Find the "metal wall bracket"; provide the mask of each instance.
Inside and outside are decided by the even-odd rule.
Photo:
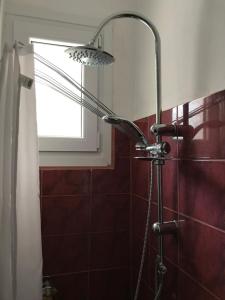
[[[152,229],[155,234],[158,235],[162,235],[173,234],[177,233],[178,229],[178,221],[174,220],[173,221],[165,222],[161,223],[161,224],[157,222],[152,225]]]
[[[20,74],[19,81],[20,79],[21,86],[22,86],[28,89],[31,89],[33,84],[33,79],[22,74]]]
[[[181,137],[189,138],[193,138],[194,134],[194,128],[190,125],[186,125],[168,124],[153,124],[150,128],[151,133],[152,133],[156,136],[169,136],[178,138]]]

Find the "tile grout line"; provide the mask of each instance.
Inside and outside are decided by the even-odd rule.
[[[188,273],[185,270],[178,266],[178,270],[187,276],[192,281],[198,286],[210,295],[216,300],[220,300],[222,299],[213,293],[202,284],[194,278]]]
[[[91,266],[91,232],[89,232],[88,235],[88,278],[87,289],[88,300],[91,298],[91,293],[90,289],[91,281],[91,276],[90,272]],[[92,219],[92,214],[93,196],[93,168],[91,168],[90,171],[90,188],[89,209],[89,229],[91,229]]]
[[[179,263],[177,264],[173,262],[170,258],[166,256],[165,259],[179,271],[181,271],[183,273],[197,285],[207,292],[207,293],[211,295],[217,300],[221,300],[221,299],[208,289],[202,284],[193,277],[181,267]],[[151,246],[149,247],[156,251],[155,247]]]
[[[133,168],[131,154],[131,148],[132,146],[130,142],[130,196],[129,194],[130,200],[130,214],[129,223],[130,241],[129,245],[130,249],[130,262],[129,271],[130,275],[129,279],[130,287],[130,298],[132,298],[133,292],[133,225],[132,227],[133,221],[133,199],[132,195],[133,185]]]
[[[120,233],[129,232],[129,228],[125,229],[124,229],[113,231],[104,231],[92,232],[92,231],[77,233],[68,233],[64,234],[66,233],[58,234],[42,234],[42,236],[46,238],[51,237],[66,237],[75,236],[73,237],[80,236],[88,236],[90,233],[90,235],[94,235],[107,234],[107,233],[111,234],[111,233],[115,234]]]
[[[84,197],[88,197],[89,195],[89,193],[85,193],[81,194],[45,194],[41,196],[45,198],[64,197],[82,197],[80,196]],[[96,193],[94,194],[93,192],[93,195],[100,196],[118,196],[129,195],[129,193],[127,192],[125,193]]]
[[[223,233],[225,233],[225,230],[221,229],[222,228],[217,227],[205,222],[185,214],[181,212],[179,212],[168,207],[164,206],[164,209],[179,215],[180,217],[180,215],[195,222],[210,228],[220,232]],[[157,205],[157,203],[155,202],[152,203],[155,205]],[[179,194],[179,192],[177,193]],[[177,196],[179,197],[179,195]]]
[[[207,227],[212,229],[221,233],[225,233],[225,230],[219,228],[204,222],[204,221],[199,220],[180,212],[179,214],[184,217],[192,221],[200,224]]]
[[[144,196],[139,195],[135,193],[132,193],[132,195],[140,199],[146,201],[144,202],[148,202],[148,199],[143,197]]]
[[[77,271],[74,271],[62,273],[53,273],[49,276],[52,277],[60,277],[73,275],[77,275],[86,273],[99,272],[103,272],[125,270],[129,269],[129,267],[124,265],[125,266],[113,267],[97,268],[90,269]]]

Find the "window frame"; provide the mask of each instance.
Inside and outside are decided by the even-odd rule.
[[[99,135],[98,117],[83,107],[83,138],[73,138],[51,137],[39,137],[39,152],[46,152],[62,152],[66,151],[73,152],[97,152],[99,149],[99,142],[100,138]],[[85,44],[89,41],[93,33],[85,27],[81,26],[76,26],[76,27],[72,34],[65,30],[60,26],[61,30],[52,30],[52,28],[44,24],[33,24],[33,26],[25,26],[21,25],[16,27],[15,35],[17,39],[25,44],[29,43],[33,39],[41,39],[68,44],[68,45],[72,43]],[[85,68],[83,69],[85,81],[84,86],[95,95],[99,98],[99,93],[98,89],[99,83],[99,68]],[[76,36],[76,40],[72,39]]]
[[[67,41],[72,34],[76,34],[76,30],[83,29],[86,33],[87,38],[82,40],[84,44],[91,39],[96,31],[96,27],[102,19],[93,21],[85,18],[77,18],[75,17],[73,21],[68,16],[68,21],[65,19],[55,19],[49,16],[49,19],[39,17],[39,14],[32,16],[21,15],[19,11],[15,10],[7,13],[5,22],[6,26],[4,33],[4,42],[11,44],[16,40],[26,43],[26,37],[34,33],[44,31],[46,27],[50,27],[52,31],[55,31]],[[39,163],[41,167],[55,168],[74,167],[111,167],[112,159],[112,130],[110,125],[100,121],[98,122],[99,132],[98,138],[100,141],[100,146],[97,152],[90,152],[81,151],[75,152],[66,151],[62,152],[58,151],[39,151]],[[104,99],[104,103],[110,108],[112,108],[113,98],[113,67],[108,67],[99,69],[99,76],[98,87],[99,99]],[[111,25],[109,24],[102,35],[102,44],[107,51],[112,52],[112,43],[113,29]],[[43,38],[50,39],[50,37],[47,33]]]

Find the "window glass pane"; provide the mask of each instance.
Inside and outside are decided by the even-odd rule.
[[[73,101],[48,87],[37,82],[36,83],[37,116],[38,132],[39,137],[57,137],[80,138],[82,137],[82,110],[81,106]],[[32,39],[34,47],[34,51],[54,64],[59,67],[68,74],[80,84],[82,81],[82,66],[68,58],[64,51],[68,46],[61,45],[56,42],[51,43],[50,41],[36,40]],[[35,60],[35,70],[38,70],[46,74],[71,89],[81,98],[81,93],[73,87],[65,81],[62,82],[62,78],[47,67]]]

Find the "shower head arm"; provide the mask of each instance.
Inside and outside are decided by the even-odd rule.
[[[91,44],[93,45],[96,41],[103,28],[110,22],[113,20],[117,19],[126,18],[132,18],[140,21],[150,28],[154,35],[156,42],[157,45],[158,40],[160,44],[160,38],[159,33],[155,25],[148,19],[144,16],[140,14],[135,13],[133,12],[125,11],[119,13],[113,14],[104,19],[98,27],[96,32],[89,44]]]
[[[114,14],[106,18],[99,26],[93,38],[90,42],[89,44],[92,45],[94,44],[103,28],[111,21],[116,19],[127,18],[132,18],[137,20],[144,24],[150,29],[154,36],[155,42],[156,67],[156,81],[157,89],[156,110],[156,123],[160,125],[161,119],[161,45],[160,36],[158,31],[155,25],[148,19],[144,16],[140,14],[132,12],[126,11],[120,13]]]

